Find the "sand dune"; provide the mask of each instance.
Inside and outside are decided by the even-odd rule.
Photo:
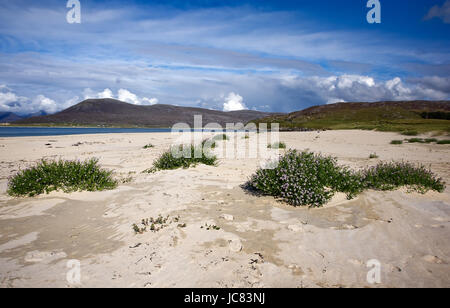
[[[240,187],[259,166],[258,159],[221,159],[217,167],[206,166],[147,174],[140,173],[152,165],[152,161],[173,143],[171,135],[166,133],[126,134],[9,138],[0,139],[0,248],[0,287],[76,287],[66,280],[67,260],[76,259],[81,263],[81,287],[130,287],[450,287],[450,189],[441,194],[430,192],[424,195],[401,190],[390,192],[367,191],[349,202],[339,194],[322,209],[294,208],[268,197],[258,197],[247,193]],[[380,160],[404,160],[424,163],[450,183],[449,145],[419,144],[389,145],[390,140],[399,138],[398,134],[363,131],[282,132],[280,138],[291,148],[306,149],[336,156],[340,163],[356,168],[375,164]],[[5,193],[9,176],[43,158],[85,159],[98,156],[103,167],[115,170],[117,178],[131,178],[114,190],[102,192],[53,193],[32,198],[11,198]],[[162,230],[135,235],[132,224],[157,215],[179,217],[179,222],[170,224]],[[377,259],[381,265],[381,284],[369,284],[366,278],[368,272],[367,261]],[[206,224],[219,226],[219,230],[200,228]],[[377,152],[379,158],[370,160],[369,153]],[[141,148],[149,142],[156,146],[150,149]]]

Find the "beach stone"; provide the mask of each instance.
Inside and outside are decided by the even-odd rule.
[[[229,249],[233,252],[240,252],[243,248],[241,241],[237,239],[227,241],[229,242]]]
[[[228,221],[233,221],[234,219],[234,217],[232,215],[228,214],[223,214],[219,217]]]

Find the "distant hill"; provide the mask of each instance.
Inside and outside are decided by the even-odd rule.
[[[203,119],[203,125],[210,123],[218,123],[222,125],[239,122],[246,123],[252,120],[270,115],[269,113],[247,110],[228,112],[198,108],[172,106],[160,104],[148,106],[135,105],[112,99],[89,99],[67,109],[52,115],[37,116],[26,119],[17,120],[14,124],[27,125],[76,125],[129,126],[154,127],[170,127],[177,123],[187,123],[193,127],[194,115],[202,115]]]
[[[0,112],[0,123],[10,123],[16,121],[17,121],[24,118],[14,113],[10,112]]]
[[[316,106],[300,111],[298,111],[283,115],[273,115],[251,122],[260,123],[279,123],[282,130],[336,129],[374,129],[384,131],[392,131],[415,130],[420,132],[431,131],[445,131],[450,132],[450,121],[446,120],[450,114],[450,101],[384,101],[371,103],[365,102],[343,103]]]

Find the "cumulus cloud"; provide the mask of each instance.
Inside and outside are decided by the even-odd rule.
[[[4,85],[0,85],[0,111],[5,112],[11,112],[21,114],[29,114],[37,112],[43,111],[47,113],[53,113],[57,111],[61,107],[53,100],[41,94],[31,99],[30,98],[16,95],[11,89]]]
[[[447,24],[450,23],[450,0],[446,0],[446,1],[442,6],[436,5],[432,7],[424,18],[424,20],[430,20],[434,18],[437,18],[442,19],[443,22]]]
[[[118,94],[118,99],[122,101],[137,105],[153,105],[157,103],[158,103],[158,99],[154,98],[150,98],[144,97],[140,98],[135,94],[125,89],[119,89]]]
[[[283,80],[281,90],[289,91],[289,96],[297,95],[299,100],[305,99],[314,104],[363,101],[367,102],[391,100],[418,100],[422,99],[439,100],[444,100],[450,98],[450,92],[448,89],[447,79],[438,77],[419,79],[407,84],[402,79],[398,77],[385,81],[376,81],[372,78],[367,76],[349,75],[341,75],[343,76],[320,77],[288,77]]]
[[[108,88],[106,88],[106,89],[98,94],[99,98],[113,98],[114,96],[113,97],[113,92]]]
[[[225,100],[225,102],[223,105],[223,111],[236,111],[248,109],[243,102],[243,97],[238,94],[232,92],[230,93],[229,93]]]
[[[32,108],[37,111],[44,111],[47,113],[54,113],[58,111],[58,106],[55,101],[43,95],[37,95],[32,101]]]
[[[158,99],[154,98],[140,97],[126,89],[119,89],[116,96],[113,93],[111,89],[107,88],[100,92],[96,92],[89,88],[86,88],[83,92],[85,99],[108,98],[113,98],[129,103],[137,105],[153,105],[158,103]]]

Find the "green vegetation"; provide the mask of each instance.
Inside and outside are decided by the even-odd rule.
[[[370,160],[371,159],[379,158],[379,156],[375,153],[371,153],[369,156]]]
[[[380,163],[375,167],[370,168],[357,172],[351,170],[347,167],[338,166],[335,158],[324,156],[306,151],[300,152],[290,149],[285,155],[281,157],[277,166],[273,169],[258,169],[245,186],[248,190],[254,190],[260,193],[280,198],[293,206],[301,206],[320,207],[331,199],[336,192],[346,193],[349,200],[366,189],[395,189],[402,186],[407,186],[414,191],[425,192],[431,189],[441,192],[446,188],[444,182],[422,166],[416,166],[406,163]]]
[[[441,140],[436,143],[440,145],[450,144],[450,140]]]
[[[436,143],[439,141],[435,138],[428,138],[423,141],[426,143]]]
[[[98,159],[91,159],[83,162],[62,160],[58,161],[52,161],[42,160],[36,166],[20,171],[8,181],[8,194],[12,196],[33,196],[58,190],[66,192],[83,191],[97,191],[113,189],[117,186],[117,181],[112,178],[112,171],[102,170],[98,165]]]
[[[144,171],[145,172],[150,173],[155,172],[159,170],[171,170],[181,168],[187,168],[201,164],[215,166],[217,162],[217,158],[207,150],[205,146],[205,142],[212,142],[210,141],[205,141],[200,145],[181,145],[173,147],[169,150],[165,152],[153,163],[153,167]],[[200,157],[195,157],[196,155]]]
[[[144,146],[143,149],[147,149],[152,148],[155,146],[151,144],[148,144]]]
[[[415,167],[413,164],[405,162],[391,162],[387,163],[383,162],[376,166],[367,169],[362,172],[362,178],[366,188],[381,190],[393,190],[405,186],[412,190],[424,193],[431,189],[439,192],[443,192],[445,188],[445,184],[441,178],[437,178],[432,172],[421,165]]]
[[[142,219],[140,224],[136,224],[136,223],[132,225],[132,228],[136,235],[137,234],[142,234],[149,231],[156,232],[157,232],[167,227],[171,224],[174,223],[178,223],[180,220],[180,216],[179,216],[172,218],[168,215],[164,218],[161,214],[157,218],[149,217],[151,218]],[[177,227],[182,228],[186,227],[186,223],[181,223],[183,224],[178,224]]]
[[[407,143],[425,143],[425,141],[423,139],[419,138],[413,138],[405,140],[409,142]]]
[[[281,130],[320,129],[331,130],[350,129],[355,129],[385,131],[399,132],[412,131],[419,133],[434,131],[450,133],[450,124],[448,120],[440,119],[425,119],[417,112],[398,107],[389,107],[383,106],[359,108],[354,108],[351,104],[347,105],[343,104],[337,108],[327,107],[321,106],[320,112],[311,113],[303,112],[297,112],[289,115],[273,116],[251,121],[256,124],[263,123],[279,123]]]
[[[201,229],[205,228],[207,230],[220,230],[220,227],[219,227],[215,225],[208,225],[206,222],[205,225],[200,227]]]
[[[425,119],[441,119],[450,120],[450,112],[437,111],[435,112],[423,112],[421,113],[421,117]]]
[[[277,142],[275,143],[270,145],[270,144],[266,147],[273,149],[286,149],[287,146],[286,145],[284,142]]]
[[[393,140],[389,143],[395,145],[399,145],[403,144],[403,141],[401,140]]]

